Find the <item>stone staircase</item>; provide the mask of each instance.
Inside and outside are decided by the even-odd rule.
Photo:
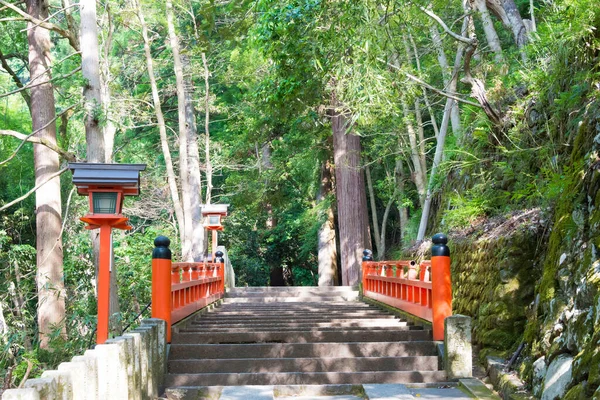
[[[173,334],[168,360],[167,391],[185,387],[261,385],[307,385],[389,383],[432,383],[446,381],[446,374],[439,366],[437,351],[431,332],[358,300],[358,293],[347,287],[267,287],[263,288],[237,288],[230,291],[220,306],[207,313],[195,316],[180,324]]]

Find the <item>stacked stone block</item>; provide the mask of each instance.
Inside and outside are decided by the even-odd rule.
[[[139,327],[121,336],[109,340],[104,344],[98,345],[92,350],[86,351],[84,355],[73,357],[70,362],[61,363],[57,370],[45,371],[40,378],[27,380],[22,389],[10,389],[3,392],[2,400],[100,400],[104,399],[119,400],[141,400],[157,398],[165,378],[166,354],[167,347],[166,338],[166,325],[163,320],[155,319],[143,320]]]

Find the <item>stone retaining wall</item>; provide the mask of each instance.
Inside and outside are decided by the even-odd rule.
[[[73,357],[70,362],[61,363],[57,370],[45,371],[40,378],[28,379],[22,389],[10,389],[3,392],[2,400],[107,400],[141,400],[157,398],[162,390],[166,369],[167,346],[165,321],[158,319],[148,319],[142,321],[140,326],[116,338],[107,340],[105,344],[99,345],[80,356]]]

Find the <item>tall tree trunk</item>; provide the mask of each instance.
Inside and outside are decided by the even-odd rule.
[[[360,137],[352,133],[345,114],[337,100],[335,92],[332,92],[332,106],[333,110],[331,118],[333,137],[338,218],[341,258],[342,278],[342,286],[356,286],[360,281],[362,251],[366,248],[371,248],[369,229],[364,177],[360,162],[360,154],[361,150]]]
[[[105,139],[105,133],[101,123],[102,119],[106,120],[107,109],[105,99],[102,98],[102,89],[109,82],[102,82],[100,71],[98,34],[96,4],[96,0],[81,0],[80,5],[81,22],[80,27],[80,38],[82,62],[82,74],[86,82],[83,91],[86,113],[84,122],[86,134],[86,141],[87,161],[93,163],[103,163],[112,161],[112,137],[108,143]],[[109,325],[112,333],[117,335],[120,331],[120,311],[118,291],[116,263],[111,262],[110,283],[110,301],[109,312],[110,320]],[[95,230],[90,233],[96,269],[98,275],[100,246],[99,239],[99,231]],[[111,149],[107,153],[106,144],[111,144]],[[105,87],[105,92],[109,92]],[[110,62],[106,59],[106,63]]]
[[[100,163],[105,162],[105,151],[104,136],[100,124],[102,109],[99,56],[96,4],[96,0],[80,0],[81,18],[80,35],[82,66],[82,72],[85,82],[83,93],[85,100],[85,116],[84,120],[86,135],[87,162]]]
[[[327,218],[320,228],[318,236],[318,286],[337,286],[339,283],[339,277],[337,271],[337,250],[335,226],[334,215],[334,205],[330,204],[326,210]],[[333,193],[333,167],[328,159],[323,162],[321,170],[321,181],[319,191],[317,197],[317,202],[326,201],[329,196]]]
[[[193,82],[190,62],[188,57],[182,57],[182,62],[184,73],[185,89],[184,93],[185,101],[185,126],[187,143],[189,176],[192,229],[191,251],[193,261],[201,261],[204,255],[205,231],[202,223],[201,206],[201,179],[200,164],[198,144],[198,135],[195,117],[195,112],[192,99],[193,91]]]
[[[210,121],[210,89],[209,82],[210,72],[205,53],[202,51],[202,59],[204,68],[205,90],[205,166],[206,188],[206,204],[210,204],[212,195],[212,177],[213,171],[210,154],[210,131],[209,127]]]
[[[472,7],[477,11],[482,22],[483,27],[487,42],[490,48],[495,54],[495,59],[497,63],[504,63],[504,58],[503,56],[499,38],[495,29],[486,4],[486,0],[470,0]]]
[[[62,215],[61,204],[60,180],[58,176],[48,181],[48,177],[59,172],[59,158],[57,153],[40,144],[33,144],[36,186],[44,182],[49,181],[36,191],[36,229],[38,308],[38,323],[40,348],[48,348],[53,331],[59,330],[61,336],[66,337],[65,320],[65,296],[63,266],[63,252],[61,234]],[[55,117],[55,102],[50,72],[51,62],[51,44],[49,31],[28,21],[27,28],[27,35],[29,47],[29,67],[31,79],[37,81],[37,86],[31,88],[32,130],[38,132],[35,136],[56,145],[56,125],[53,121]],[[48,16],[48,0],[27,0],[27,12],[36,19],[45,20]]]
[[[147,68],[151,87],[154,109],[156,115],[160,138],[162,151],[165,162],[167,174],[167,178],[173,203],[175,216],[179,230],[180,240],[184,244],[184,220],[183,211],[176,180],[176,176],[173,165],[167,134],[165,121],[161,106],[157,83],[155,78],[147,26],[139,1],[135,1],[136,12],[141,24]]]
[[[176,34],[173,21],[173,8],[171,0],[167,0],[166,4],[167,18],[167,22],[169,34],[169,42],[173,53],[178,103],[179,143],[179,157],[180,179],[184,220],[183,228],[182,255],[182,260],[187,261],[193,261],[192,246],[193,231],[192,210],[192,196],[190,182],[189,171],[190,167],[188,161],[189,154],[188,145],[186,123],[186,113],[185,86],[182,63],[180,53],[179,40]]]
[[[284,274],[284,269],[279,261],[279,256],[271,254],[267,262],[270,272],[269,286],[286,286],[286,278]],[[273,167],[271,160],[271,146],[268,141],[261,146],[260,169],[260,174],[266,173],[263,185],[266,188],[270,187],[269,172]],[[269,194],[267,191],[264,201],[264,208],[266,212],[265,228],[270,231],[277,225],[277,220],[273,212],[273,208],[269,198]]]
[[[106,37],[103,44],[103,56],[100,63],[100,81],[102,108],[104,116],[104,140],[105,162],[112,163],[113,159],[114,145],[116,130],[114,111],[111,106],[112,100],[110,85],[112,78],[110,70],[110,50],[112,47],[112,43],[114,32],[114,26],[110,6],[108,3],[106,7],[107,20],[108,24]]]

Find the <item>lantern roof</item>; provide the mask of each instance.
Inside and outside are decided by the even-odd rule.
[[[201,212],[203,216],[209,215],[218,215],[227,216],[227,212],[228,210],[229,204],[203,204],[205,205],[201,205]]]
[[[140,171],[145,170],[146,164],[120,164],[98,163],[69,163],[68,168],[72,171],[73,175],[72,181],[78,190],[78,194],[87,195],[90,189],[123,189],[123,195],[139,195],[140,183]]]

